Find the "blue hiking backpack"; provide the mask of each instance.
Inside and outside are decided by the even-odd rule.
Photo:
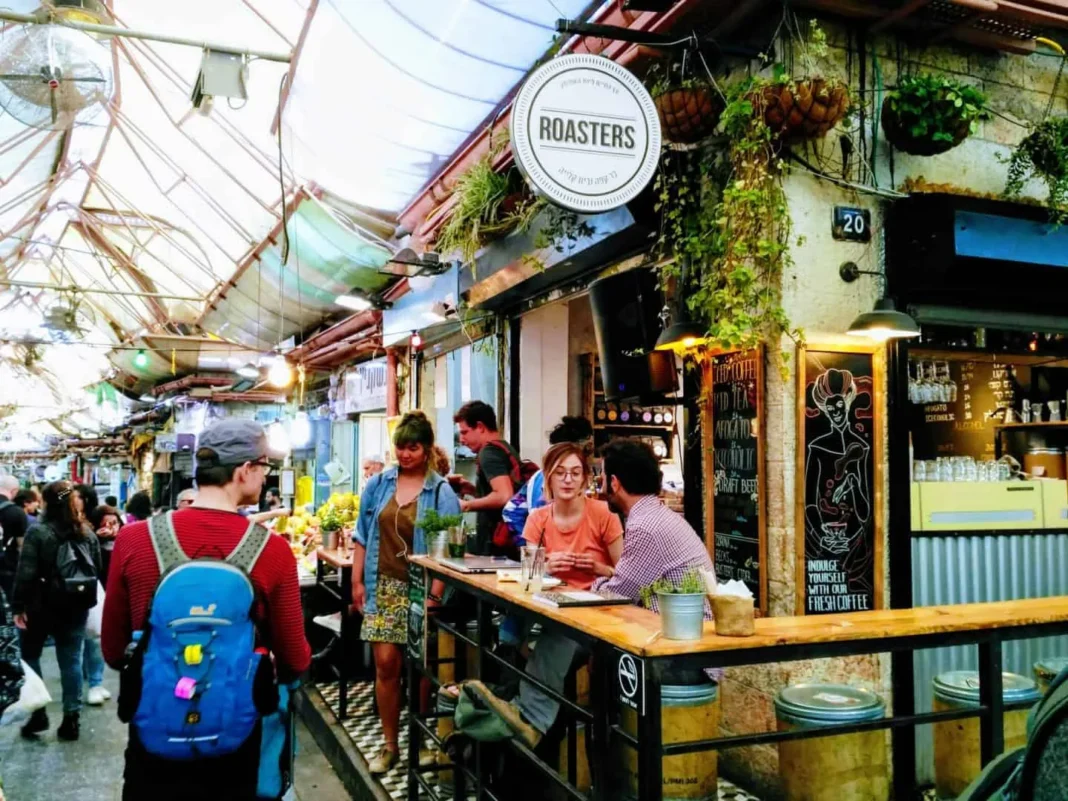
[[[183,551],[174,532],[172,513],[151,518],[148,529],[162,576],[154,594],[144,631],[140,633],[125,671],[119,718],[125,711],[143,747],[152,754],[171,761],[194,760],[232,754],[248,740],[260,719],[279,711],[279,696],[269,655],[256,651],[253,611],[256,593],[248,576],[271,536],[264,528],[251,523],[242,539],[226,560],[202,558],[191,560]],[[127,678],[139,686],[132,689],[125,686]]]

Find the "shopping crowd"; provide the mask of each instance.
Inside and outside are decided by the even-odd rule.
[[[53,644],[61,675],[62,719],[55,733],[60,740],[78,740],[82,704],[105,705],[111,697],[103,685],[104,662],[121,673],[117,714],[129,725],[123,799],[183,799],[206,791],[239,800],[281,795],[284,758],[272,751],[275,729],[285,717],[287,693],[310,667],[295,560],[287,541],[262,526],[287,511],[276,491],[264,493],[273,462],[264,430],[253,421],[226,419],[201,433],[196,454],[196,489],[180,493],[174,510],[155,510],[147,493],[133,494],[121,510],[112,496],[100,503],[93,487],[64,480],[25,490],[12,476],[0,476],[0,525],[4,529],[0,582],[17,635],[12,645],[25,677],[40,676],[42,651]],[[540,466],[530,464],[501,436],[493,408],[476,400],[463,406],[454,417],[461,444],[476,455],[474,482],[454,475],[427,416],[417,410],[404,415],[393,433],[393,458],[372,457],[362,466],[367,477],[353,539],[352,612],[361,616],[360,637],[371,644],[385,745],[369,766],[373,774],[385,773],[399,760],[398,733],[409,602],[407,556],[428,551],[421,523],[430,509],[441,516],[474,514],[476,524],[467,549],[474,554],[514,554],[521,544],[544,547],[549,572],[573,587],[623,594],[637,602],[640,590],[661,577],[676,578],[695,567],[712,568],[705,548],[691,527],[658,499],[662,474],[652,449],[637,440],[615,440],[594,455],[591,425],[582,418],[564,418],[554,430]],[[498,654],[550,687],[561,691],[569,670],[586,655],[568,638],[543,634],[532,651],[530,621],[508,616],[501,625]],[[521,681],[513,688],[485,689],[513,717],[519,734],[533,746],[553,730],[559,705],[534,685]],[[34,708],[22,726],[23,737],[40,738],[51,728],[46,707]],[[440,582],[433,583],[428,607],[450,602]],[[595,457],[602,480],[598,488],[593,478]],[[430,685],[423,683],[423,703],[430,704]],[[422,750],[420,762],[434,760],[433,752]],[[0,701],[6,696],[0,664]]]

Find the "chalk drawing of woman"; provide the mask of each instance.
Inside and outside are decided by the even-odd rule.
[[[813,402],[830,423],[830,431],[812,440],[807,446],[805,472],[807,537],[818,540],[820,548],[829,554],[841,557],[852,550],[858,538],[865,530],[871,517],[871,500],[869,496],[868,469],[870,445],[850,424],[850,411],[857,395],[857,387],[850,371],[829,369],[817,377],[812,386]]]

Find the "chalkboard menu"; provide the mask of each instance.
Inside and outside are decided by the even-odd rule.
[[[409,657],[418,661],[423,662],[423,651],[425,640],[425,627],[426,571],[420,566],[409,562],[408,569],[408,590],[409,604],[407,650]]]
[[[881,557],[876,490],[878,486],[876,450],[881,448],[875,413],[877,393],[873,353],[801,350],[799,392],[798,530],[805,533],[799,540],[798,586],[803,598],[802,613],[821,614],[876,609],[881,603]]]
[[[914,459],[929,460],[942,456],[968,456],[978,460],[993,458],[995,449],[995,427],[1001,420],[992,416],[1000,407],[1016,408],[1018,386],[1015,366],[987,361],[925,359],[919,355],[910,362],[910,372],[913,388],[910,394],[914,401],[910,405]],[[942,397],[938,400],[929,400],[931,395]]]
[[[713,355],[711,362],[713,477],[713,516],[714,544],[713,557],[717,579],[724,582],[732,579],[744,581],[752,592],[758,608],[764,609],[762,549],[764,525],[762,511],[763,479],[761,441],[763,354],[758,350]]]

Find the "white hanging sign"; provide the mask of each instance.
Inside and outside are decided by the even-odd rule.
[[[585,54],[560,56],[539,68],[526,80],[515,98],[511,115],[511,143],[517,165],[537,192],[563,208],[586,214],[600,213],[625,205],[643,190],[657,170],[661,146],[660,124],[654,102],[640,80],[623,66],[603,57]]]
[[[366,362],[357,365],[346,372],[344,381],[345,393],[343,408],[346,414],[385,409],[387,392],[387,366],[385,360],[380,359]]]

